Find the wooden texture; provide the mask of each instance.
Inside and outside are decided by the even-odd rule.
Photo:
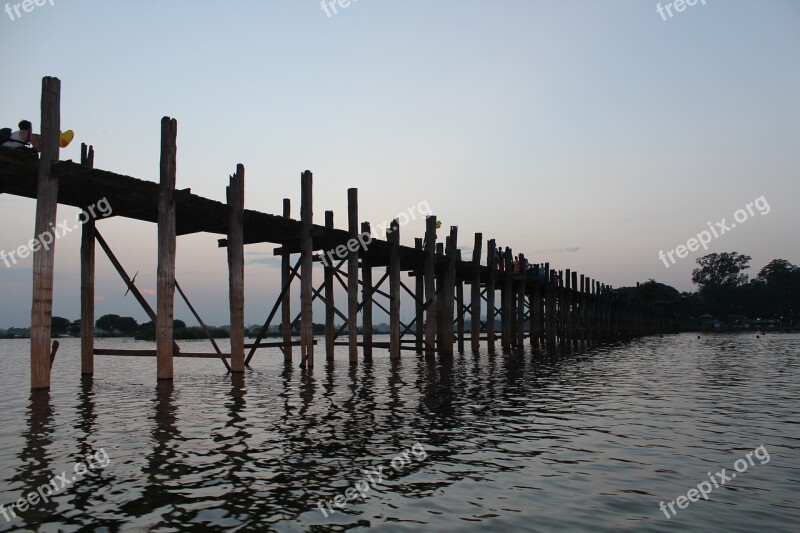
[[[55,259],[55,237],[52,229],[56,223],[59,182],[58,178],[51,175],[51,164],[59,160],[60,110],[60,79],[46,76],[42,81],[41,118],[41,154],[38,171],[37,196],[34,239],[28,244],[33,250],[33,283],[30,340],[31,360],[31,389],[50,389],[50,363],[54,257]],[[45,245],[46,240],[51,242]]]
[[[358,360],[358,338],[357,321],[359,305],[358,300],[358,248],[351,246],[347,248],[348,270],[347,285],[348,303],[348,326],[349,360],[350,364],[356,364]],[[348,191],[348,227],[349,243],[357,242],[358,226],[358,190],[351,187]]]
[[[325,318],[325,332],[326,360],[334,360],[335,345],[335,328],[334,323],[335,317],[334,274],[336,265],[326,263],[324,269]],[[325,228],[332,231],[334,227],[334,215],[333,211],[325,211]]]
[[[482,248],[482,233],[475,233],[472,261],[473,270],[471,281],[471,293],[470,297],[471,305],[471,347],[473,352],[477,352],[480,346],[481,316],[481,273],[480,268]]]
[[[158,210],[158,249],[156,330],[157,358],[157,379],[162,380],[173,379],[173,330],[176,251],[176,222],[175,203],[173,198],[176,182],[177,120],[163,117],[161,123],[161,141],[160,180]]]
[[[302,224],[301,241],[301,250],[302,256],[301,271],[301,362],[309,368],[313,368],[314,364],[313,323],[313,311],[312,307],[313,301],[313,243],[311,233],[311,229],[313,222],[313,177],[311,172],[307,170],[302,173],[301,180],[301,220]]]
[[[244,185],[245,173],[244,166],[239,164],[234,175],[230,176],[230,183],[226,190],[227,200],[230,210],[228,229],[228,244],[227,249],[229,273],[230,336],[231,362],[231,372],[244,372],[244,258],[243,219],[245,195],[245,189]]]
[[[284,250],[281,254],[281,283],[283,288],[285,288],[284,294],[281,300],[281,331],[284,343],[282,350],[284,354],[284,360],[291,363],[292,357],[292,344],[291,289],[290,279],[291,273],[291,254]],[[291,204],[290,199],[283,199],[283,219],[290,219],[291,211]]]
[[[424,269],[417,269],[414,271],[415,277],[415,346],[417,353],[423,353],[424,345],[424,331],[425,290]],[[423,251],[423,238],[415,238],[415,250],[419,252]]]
[[[435,275],[436,247],[436,216],[428,216],[426,219],[426,230],[424,246],[425,255],[424,274],[426,310],[425,317],[425,352],[426,356],[435,356],[436,350],[437,318],[438,312]]]
[[[400,233],[398,219],[393,219],[390,225],[390,231],[387,236],[390,246],[389,266],[388,268],[390,288],[389,296],[390,314],[390,339],[389,350],[391,359],[396,359],[400,357],[401,344],[400,339],[400,291],[401,287],[400,252]]]
[[[362,266],[362,327],[363,353],[365,359],[372,357],[373,353],[372,346],[373,324],[372,268],[366,258],[361,260]],[[371,231],[371,227],[369,222],[362,222],[361,227],[362,238],[360,242],[367,242],[367,237],[363,235],[370,235]]]
[[[487,346],[489,353],[493,353],[495,340],[495,316],[496,312],[495,303],[495,299],[497,272],[496,244],[494,239],[488,240],[487,253],[487,266],[488,270],[486,286],[487,316],[486,330],[487,334]]]
[[[82,226],[80,255],[81,263],[81,374],[86,375],[94,375],[94,342],[95,308],[94,304],[95,292],[95,233],[96,225],[94,217],[90,217]],[[93,167],[94,152],[93,148],[81,143],[81,164],[89,168]]]

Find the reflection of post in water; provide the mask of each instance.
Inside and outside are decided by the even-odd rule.
[[[147,457],[147,464],[143,469],[148,481],[139,500],[124,505],[122,511],[124,515],[133,516],[139,516],[153,511],[164,506],[165,502],[170,502],[176,505],[184,503],[180,496],[167,490],[169,480],[179,478],[185,473],[176,460],[177,455],[173,441],[180,438],[180,433],[177,428],[176,406],[173,401],[174,386],[172,380],[158,380],[155,391],[153,421],[151,433],[152,437],[152,450]]]
[[[82,374],[81,379],[81,387],[78,397],[77,416],[77,427],[80,431],[77,438],[79,452],[77,461],[84,461],[87,456],[96,454],[103,445],[98,445],[95,449],[91,442],[95,430],[97,414],[95,412],[95,394],[93,390],[93,378],[91,374]],[[87,476],[72,488],[75,495],[73,504],[75,509],[86,510],[91,506],[90,501],[100,488],[109,482],[107,477],[102,474],[103,470],[98,470],[95,474]]]
[[[47,449],[52,443],[53,425],[53,411],[49,389],[31,391],[28,412],[28,423],[27,430],[23,435],[25,444],[19,455],[21,465],[11,480],[23,488],[18,497],[25,497],[29,492],[34,491],[39,487],[49,484],[54,475]],[[29,524],[39,523],[54,513],[58,507],[53,501],[46,501],[39,501],[34,507],[22,512],[14,511],[17,515],[16,522],[19,526],[23,520]]]

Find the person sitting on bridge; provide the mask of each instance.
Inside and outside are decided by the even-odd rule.
[[[12,133],[9,139],[1,145],[4,147],[14,148],[18,149],[41,151],[40,136],[32,133],[32,126],[31,121],[23,120],[19,122],[19,130]],[[28,146],[32,144],[32,148]]]

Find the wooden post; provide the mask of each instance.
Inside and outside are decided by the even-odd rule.
[[[41,135],[42,149],[38,172],[37,200],[34,238],[28,244],[33,251],[33,282],[30,338],[31,360],[31,389],[50,389],[50,368],[53,278],[55,247],[55,240],[52,230],[56,223],[58,191],[58,178],[51,175],[51,163],[59,161],[60,107],[60,79],[52,77],[44,77],[42,81],[41,112]]]
[[[400,358],[400,350],[401,346],[400,337],[400,290],[401,286],[400,253],[400,243],[399,224],[398,219],[394,219],[391,223],[387,237],[390,247],[389,265],[390,301],[390,359],[396,359]]]
[[[545,315],[546,343],[548,348],[554,347],[556,343],[556,326],[557,322],[556,315],[555,288],[555,280],[554,271],[550,270],[549,263],[545,263],[545,289],[544,293],[545,299]]]
[[[94,329],[95,321],[94,317],[95,271],[95,238],[96,222],[94,217],[88,217],[87,221],[82,225],[82,231],[80,255],[81,259],[81,374],[86,375],[93,375],[94,351]],[[92,147],[88,147],[82,142],[81,149],[81,164],[89,168],[93,167],[94,152]]]
[[[580,298],[577,290],[578,286],[578,273],[572,270],[571,285],[571,305],[570,325],[571,339],[574,345],[578,340],[577,328],[578,326],[577,322],[579,312],[578,310],[580,303]]]
[[[537,264],[534,271],[535,275],[532,285],[532,301],[531,320],[530,343],[532,347],[538,347],[541,342],[543,334],[542,322],[543,318],[542,307],[542,283],[541,279],[542,265]]]
[[[415,269],[415,347],[417,353],[423,353],[424,337],[424,308],[425,296],[424,269]],[[415,250],[423,251],[423,239],[419,238],[415,238]]]
[[[464,353],[465,320],[464,305],[464,285],[463,280],[460,275],[456,275],[456,312],[457,334],[457,348],[459,353]],[[456,263],[460,266],[462,262],[462,258],[461,249],[456,249]]]
[[[243,164],[238,164],[235,174],[230,177],[230,183],[226,190],[227,203],[230,208],[228,231],[227,249],[229,272],[230,332],[231,364],[231,372],[244,372],[244,249],[243,226],[243,217],[245,196],[244,183],[245,173]]]
[[[579,299],[580,303],[579,324],[579,338],[582,342],[587,339],[586,332],[587,323],[586,320],[587,307],[586,288],[586,278],[584,274],[580,274],[580,290]]]
[[[348,246],[348,282],[347,286],[348,298],[348,326],[349,360],[351,364],[357,364],[358,360],[357,330],[358,300],[358,246]],[[358,244],[358,188],[349,188],[348,193],[348,215],[349,245],[353,243]]]
[[[568,344],[572,342],[572,273],[570,269],[565,269],[565,283],[563,303],[565,308],[564,315],[564,332],[565,340]]]
[[[372,357],[373,325],[372,267],[370,266],[365,253],[362,259],[362,327],[363,353],[365,359]],[[362,240],[359,242],[365,242],[369,235],[371,235],[371,227],[369,222],[363,222],[361,225]]]
[[[496,257],[496,244],[494,239],[488,240],[487,255],[487,260],[488,274],[486,286],[487,312],[487,322],[486,326],[487,332],[487,345],[489,353],[494,353],[495,331],[495,299],[497,270]]]
[[[335,314],[334,289],[334,274],[336,265],[326,263],[324,269],[324,285],[326,318],[325,319],[326,355],[326,360],[333,360],[335,348],[335,328],[334,324]],[[325,211],[325,226],[328,231],[334,230],[334,215],[333,211]],[[327,256],[326,261],[331,261],[331,257]]]
[[[158,251],[156,335],[157,349],[157,379],[162,380],[173,380],[173,336],[176,247],[176,220],[174,194],[176,183],[177,120],[163,117],[161,123],[161,145],[160,182],[158,212]]]
[[[507,246],[504,251],[505,269],[501,294],[502,303],[501,328],[501,346],[505,349],[510,348],[513,335],[513,326],[515,323],[515,317],[513,311],[513,279],[514,275],[513,260],[513,253],[510,247]]]
[[[515,334],[516,332],[516,343],[518,347],[522,348],[524,344],[525,299],[526,295],[526,281],[525,262],[524,255],[520,253],[519,256],[519,273],[522,278],[517,284],[517,312]]]
[[[292,357],[292,327],[291,304],[291,287],[289,286],[291,275],[291,258],[288,252],[282,250],[281,257],[281,285],[286,288],[281,304],[282,321],[281,326],[283,341],[283,346],[284,360],[291,363]],[[290,207],[290,199],[283,199],[283,218],[290,219],[291,210]]]
[[[482,233],[476,233],[475,238],[472,261],[473,261],[473,270],[471,290],[471,346],[473,351],[478,352],[480,345],[480,333],[481,329],[480,325],[481,305],[481,275],[480,271],[481,267]]]
[[[302,256],[301,271],[301,365],[305,364],[309,368],[314,368],[313,321],[313,310],[312,306],[313,300],[313,242],[311,234],[311,229],[313,221],[313,177],[311,171],[307,170],[301,174],[301,220],[302,224],[301,237],[301,250]]]
[[[457,226],[451,226],[449,236],[446,240],[446,245],[447,269],[443,277],[442,298],[441,306],[442,314],[440,325],[442,335],[439,349],[441,353],[448,354],[453,354],[453,317],[455,293],[456,258],[457,242]]]
[[[425,326],[425,352],[427,356],[434,356],[436,351],[437,316],[438,312],[435,278],[436,244],[436,216],[427,216],[426,221],[425,247],[426,259],[424,269],[425,297],[427,306]]]

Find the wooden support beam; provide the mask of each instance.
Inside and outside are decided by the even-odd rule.
[[[358,247],[353,246],[348,248],[348,279],[347,283],[348,303],[348,326],[349,360],[350,364],[358,364],[358,334],[357,330],[358,298]],[[358,225],[358,188],[348,188],[348,219],[349,243],[357,243]]]
[[[55,248],[55,240],[52,229],[56,224],[59,179],[51,174],[51,165],[59,160],[60,108],[60,79],[52,77],[44,77],[42,81],[41,108],[41,156],[38,172],[37,197],[34,238],[30,242],[33,253],[33,281],[30,340],[31,360],[31,387],[33,389],[50,389],[50,367],[53,279]],[[44,241],[50,241],[46,246]]]
[[[192,313],[214,348],[216,353],[221,355],[222,352],[206,325],[180,286],[176,278],[175,285],[176,289]],[[231,371],[231,367],[225,358],[221,357],[221,360],[229,373]]]
[[[566,269],[564,276],[564,295],[563,302],[565,310],[564,311],[564,336],[567,343],[572,343],[572,273],[571,269]]]
[[[415,345],[417,353],[423,353],[424,337],[424,322],[425,296],[424,292],[425,288],[423,269],[418,269],[414,271],[415,275],[415,321],[416,325],[415,334]],[[419,238],[415,238],[415,249],[419,251],[423,251],[423,239]]]
[[[517,311],[515,332],[516,334],[516,343],[519,348],[524,347],[524,332],[525,312],[526,290],[526,279],[527,275],[524,255],[520,252],[518,261],[519,267],[519,274],[523,278],[517,282],[517,303],[516,307]]]
[[[305,365],[309,368],[313,368],[314,364],[313,323],[313,242],[311,234],[311,229],[313,222],[313,177],[311,172],[307,170],[301,174],[301,248],[302,258],[300,276],[301,274],[301,366]]]
[[[578,285],[578,276],[577,272],[573,271],[571,273],[571,293],[570,297],[571,307],[570,323],[569,324],[571,339],[574,344],[578,341],[577,322],[579,301],[579,297],[577,289]]]
[[[514,336],[513,333],[515,321],[515,314],[513,311],[515,299],[513,296],[513,279],[514,275],[513,258],[513,253],[511,247],[507,246],[504,250],[505,269],[501,294],[502,303],[501,326],[502,335],[501,340],[501,344],[504,350],[509,349]]]
[[[292,275],[291,270],[291,254],[282,250],[281,257],[281,284],[284,289],[284,294],[281,300],[281,313],[282,318],[281,331],[284,343],[283,351],[284,355],[284,359],[287,363],[292,361],[292,335],[291,312],[291,285],[290,280]],[[283,219],[290,219],[291,211],[291,204],[290,199],[286,198],[283,201]],[[248,359],[253,355],[250,353]]]
[[[487,253],[487,261],[488,273],[486,285],[487,317],[486,328],[488,349],[489,353],[494,353],[495,331],[495,300],[497,269],[496,246],[495,239],[488,240]]]
[[[87,221],[82,225],[82,230],[80,254],[81,264],[81,374],[86,375],[93,375],[94,369],[94,332],[95,320],[94,308],[95,286],[95,236],[96,222],[94,217],[88,217]],[[89,168],[93,168],[94,152],[93,147],[81,144],[81,164]]]
[[[372,281],[372,267],[363,259],[362,264],[362,326],[363,354],[365,359],[372,357],[373,314]],[[362,242],[366,242],[367,237],[363,235],[371,236],[371,228],[369,222],[362,222],[361,226]]]
[[[453,323],[456,276],[456,264],[457,234],[458,230],[457,226],[451,226],[450,230],[450,234],[446,239],[446,246],[447,268],[442,279],[441,302],[441,310],[440,326],[442,334],[439,346],[440,353],[453,354]]]
[[[480,269],[481,265],[482,241],[482,233],[475,233],[475,237],[472,260],[473,264],[473,271],[471,289],[471,347],[474,352],[478,352],[480,345],[480,329],[481,323],[480,319],[481,311],[481,274]]]
[[[235,174],[230,177],[230,183],[226,190],[227,202],[231,209],[229,215],[227,252],[228,256],[229,277],[230,329],[231,371],[235,373],[244,372],[244,254],[243,221],[245,190],[244,185],[245,173],[243,164],[238,164]]]
[[[391,223],[387,237],[390,247],[389,265],[388,269],[390,288],[389,294],[390,314],[390,342],[389,347],[390,355],[390,359],[398,359],[400,356],[401,345],[400,340],[400,287],[401,282],[400,259],[400,233],[398,220],[394,219]]]
[[[530,343],[532,347],[538,347],[542,340],[544,330],[543,327],[543,312],[542,308],[543,302],[542,294],[543,284],[541,280],[542,265],[537,264],[534,270],[534,275],[535,279],[532,286],[533,295],[532,296],[532,303]]]
[[[334,347],[335,336],[334,323],[335,318],[334,285],[334,275],[335,267],[326,262],[324,270],[325,316],[325,332],[326,360],[334,360],[335,345]],[[325,211],[325,228],[331,232],[334,228],[334,215],[333,211]]]
[[[155,323],[157,352],[157,380],[173,380],[173,334],[176,248],[176,223],[175,204],[173,196],[176,183],[177,120],[163,116],[161,123],[161,141],[160,180],[158,210],[158,258],[157,281],[157,310]]]
[[[437,319],[438,311],[435,278],[436,244],[436,216],[428,216],[426,219],[426,230],[424,246],[426,258],[424,268],[425,297],[426,301],[425,342],[425,352],[426,356],[434,356],[436,352]]]
[[[546,341],[547,346],[552,349],[556,344],[556,312],[554,271],[551,270],[549,263],[545,263],[545,289],[544,293],[545,299],[545,319]]]
[[[456,325],[457,349],[459,353],[464,353],[465,325],[464,292],[464,284],[461,276],[456,276]],[[461,250],[457,249],[456,252],[456,262],[460,265],[462,261],[462,257]]]

